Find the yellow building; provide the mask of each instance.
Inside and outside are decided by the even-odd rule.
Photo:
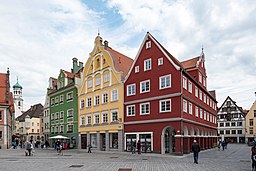
[[[86,63],[83,72],[81,86],[80,84],[78,92],[79,111],[79,115],[78,119],[79,125],[78,131],[79,133],[79,148],[85,149],[89,144],[98,150],[104,150],[108,151],[112,149],[118,149],[119,151],[123,151],[123,101],[124,103],[123,94],[123,89],[124,91],[123,82],[125,77],[128,72],[133,61],[132,59],[116,51],[108,46],[108,42],[104,40],[104,46],[102,38],[98,35],[95,39],[95,44],[93,50],[90,54],[89,58]]]
[[[246,116],[246,143],[247,141],[250,145],[252,143],[255,138],[256,140],[256,99],[255,102],[254,102]]]

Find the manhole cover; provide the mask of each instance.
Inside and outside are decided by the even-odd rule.
[[[74,168],[79,168],[85,166],[83,165],[72,165],[69,167]]]
[[[132,171],[132,169],[130,168],[119,168],[118,171]]]
[[[117,157],[109,157],[112,158],[119,158]]]

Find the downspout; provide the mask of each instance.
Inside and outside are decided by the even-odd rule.
[[[181,85],[180,83],[181,87],[180,85],[181,98],[180,103],[181,103],[180,114],[181,120],[180,127],[181,141],[181,152],[183,156],[183,144],[184,146],[183,141],[183,137],[184,139],[183,134],[183,78],[182,74],[184,69],[182,67],[181,69],[181,73],[180,71],[181,77],[180,75],[181,81],[180,79]]]

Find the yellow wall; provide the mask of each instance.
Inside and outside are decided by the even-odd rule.
[[[256,103],[255,101],[251,108],[249,112],[247,113],[246,118],[246,137],[253,137],[255,136],[256,138],[256,117],[254,117],[254,110],[256,110]],[[251,127],[250,124],[249,120],[251,119],[253,119],[253,129],[253,134],[250,134],[250,127]]]
[[[85,65],[83,72],[82,82],[78,90],[79,114],[78,120],[79,126],[78,130],[80,134],[85,134],[88,132],[92,133],[96,133],[96,131],[100,131],[102,133],[107,130],[111,133],[112,132],[116,132],[123,129],[123,84],[121,79],[123,74],[115,70],[112,58],[109,54],[104,48],[102,44],[98,42],[99,37],[97,37],[95,41],[95,46],[93,50],[90,54],[90,56]],[[88,125],[81,126],[81,116],[85,117],[91,115],[92,123],[89,127]],[[111,123],[111,110],[117,110],[118,114],[119,122]],[[118,92],[118,100],[111,103],[111,90],[115,90],[115,88]],[[102,124],[102,112],[108,111],[108,124]],[[100,120],[100,124],[94,125],[94,114],[99,112]],[[102,104],[102,93],[108,93],[108,103]],[[94,102],[95,95],[100,95],[100,104],[95,107]],[[86,107],[87,100],[88,96],[92,98],[92,107]],[[104,74],[109,73],[109,81],[104,83]],[[88,88],[87,82],[92,79],[93,84],[93,88]],[[97,76],[101,78],[101,84],[96,86],[96,80]],[[83,98],[85,106],[82,110],[80,106],[80,102]]]

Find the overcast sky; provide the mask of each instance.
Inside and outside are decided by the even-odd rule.
[[[254,94],[256,90],[256,1],[220,0],[209,1],[203,0],[126,0],[54,0],[0,0],[0,72],[5,72],[9,66],[11,74],[11,85],[15,85],[17,76],[23,88],[24,110],[28,109],[31,105],[38,103],[44,104],[49,77],[57,77],[61,68],[70,71],[72,64],[72,58],[76,57],[85,64],[94,45],[94,40],[99,30],[100,34],[104,40],[108,40],[111,47],[134,59],[146,33],[148,31],[174,56],[181,61],[200,55],[203,44],[206,60],[206,65],[208,80],[208,90],[216,90],[219,107],[228,95],[244,109],[249,109],[256,98]]]

